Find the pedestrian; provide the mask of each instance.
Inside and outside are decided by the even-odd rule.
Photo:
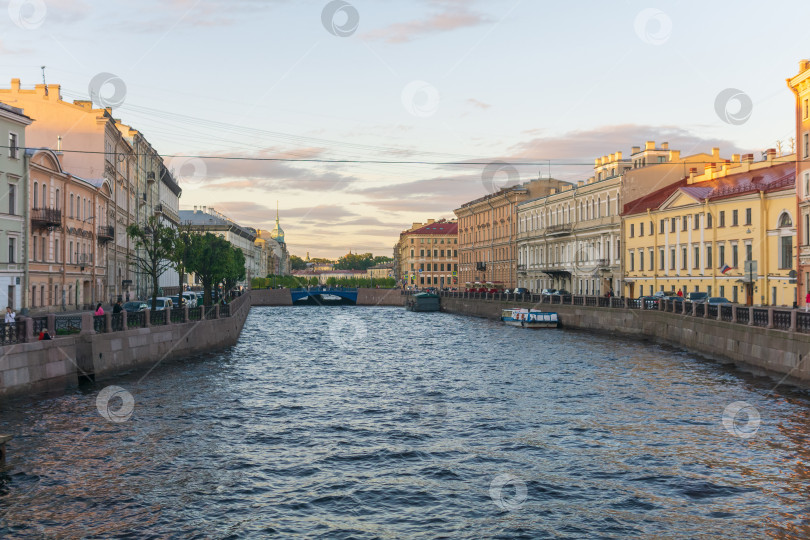
[[[683,297],[683,293],[681,289],[678,289],[677,294],[677,296],[682,298]]]
[[[49,332],[47,328],[45,328],[40,332],[39,336],[39,340],[52,340],[52,337]]]
[[[810,292],[808,292],[806,296],[806,302],[805,311],[810,311]]]
[[[7,311],[5,315],[5,323],[8,324],[14,324],[16,319],[16,315],[15,313],[10,306],[7,306]]]
[[[104,311],[100,302],[99,304],[98,302],[97,307],[94,313],[97,316],[104,315]]]
[[[113,314],[121,313],[123,309],[122,306],[122,302],[119,298],[115,304],[113,308]]]

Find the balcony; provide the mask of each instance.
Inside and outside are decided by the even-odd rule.
[[[559,224],[550,226],[546,228],[546,235],[551,236],[562,235],[570,233],[573,229],[573,223],[568,223],[566,224]]]
[[[33,208],[31,214],[31,221],[33,226],[50,229],[61,225],[61,210],[53,208]]]
[[[97,232],[97,238],[100,243],[109,241],[113,240],[114,236],[114,226],[99,226]]]
[[[517,266],[517,270],[518,274],[525,274],[527,273],[527,269],[525,264],[518,264]]]

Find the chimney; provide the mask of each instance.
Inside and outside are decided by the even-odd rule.
[[[713,147],[712,150],[712,154],[713,158],[718,159],[719,159],[720,155],[720,151],[719,147]]]
[[[654,150],[655,148],[655,142],[653,141],[647,141],[645,144],[645,150]]]
[[[661,144],[661,148],[665,150],[667,150],[669,149],[669,145],[668,142],[665,142]]]
[[[716,168],[716,163],[712,162],[713,163],[709,163],[705,164],[705,167],[704,174],[708,176],[708,179],[712,179]]]
[[[55,101],[61,99],[60,84],[47,84],[47,91],[49,100]]]
[[[681,160],[680,159],[680,151],[678,150],[670,150],[669,155],[669,161],[673,162]]]
[[[693,184],[694,182],[694,178],[697,172],[697,168],[693,167],[689,169],[689,179],[687,183],[689,184]]]
[[[62,149],[62,137],[60,134],[57,138],[57,151],[61,151]]]
[[[633,146],[631,149],[631,155],[634,154],[639,153],[640,151],[640,147],[638,146]]]
[[[553,195],[557,193],[557,189],[555,188],[551,188],[550,190],[550,194]]]
[[[435,219],[428,219],[427,222],[427,224],[433,224],[435,221]]]
[[[600,166],[602,162],[601,163],[601,158],[595,158],[595,167],[599,167]]]
[[[772,162],[776,156],[776,150],[772,148],[766,149],[767,161]]]
[[[204,213],[207,212],[207,206],[202,206],[202,210]]]
[[[742,162],[751,163],[754,161],[754,154],[752,153],[742,154]]]
[[[13,78],[11,81],[11,89],[13,93],[18,93],[20,89],[20,79],[18,78]]]
[[[577,186],[580,187],[584,185],[584,181],[582,180],[578,180],[577,182]]]
[[[800,59],[799,66],[800,72],[806,71],[806,70],[810,69],[810,60],[806,59],[802,59],[801,61]]]
[[[731,161],[733,163],[740,163],[740,154],[732,154]]]
[[[194,205],[193,208],[193,210],[196,214],[197,210],[197,205]]]
[[[623,152],[619,151],[615,153],[616,157],[616,160],[621,160],[622,158],[622,153]]]

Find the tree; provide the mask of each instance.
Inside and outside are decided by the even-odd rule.
[[[243,280],[246,276],[245,259],[244,254],[241,249],[231,246],[231,252],[227,258],[226,272],[224,278],[225,290],[229,291],[233,289],[238,281]]]
[[[158,284],[159,278],[172,264],[172,258],[174,254],[176,231],[171,227],[161,224],[158,218],[152,216],[147,219],[145,226],[141,227],[137,224],[131,224],[126,228],[128,236],[134,240],[136,253],[134,261],[137,268],[151,278],[152,286],[152,299],[151,308],[153,312],[156,308],[156,302],[159,288]]]
[[[172,255],[170,259],[179,276],[179,288],[180,294],[182,294],[185,276],[190,263],[195,242],[199,242],[200,233],[193,230],[191,223],[185,225],[181,225],[176,232]]]
[[[291,270],[302,270],[306,269],[306,262],[301,258],[295,255],[290,255],[290,262]]]
[[[198,276],[203,285],[204,306],[211,306],[211,293],[214,287],[227,278],[232,277],[234,270],[234,255],[232,245],[224,239],[209,232],[198,237],[198,241],[193,243],[189,263],[187,269]],[[244,276],[244,263],[242,268]]]

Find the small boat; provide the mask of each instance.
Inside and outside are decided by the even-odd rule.
[[[408,310],[416,312],[434,312],[440,310],[440,300],[438,295],[429,293],[419,293],[409,297],[405,306]]]
[[[513,326],[518,326],[526,328],[557,328],[559,324],[557,312],[545,312],[536,309],[518,308],[512,308],[510,309],[503,309],[501,319],[505,324]]]

